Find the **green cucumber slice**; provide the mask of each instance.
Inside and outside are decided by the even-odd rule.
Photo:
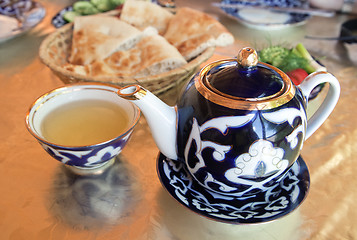
[[[80,16],[80,14],[74,11],[67,11],[69,12],[65,12],[63,15],[63,19],[68,22],[73,22],[75,17],[78,16]]]
[[[81,15],[90,15],[99,13],[99,11],[94,5],[87,1],[78,1],[73,4],[73,10]]]
[[[90,0],[90,1],[99,11],[104,12],[111,10],[113,10],[116,6],[113,4],[112,4],[110,0]]]

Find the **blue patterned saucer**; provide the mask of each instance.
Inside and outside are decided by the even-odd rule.
[[[310,178],[307,166],[301,157],[293,164],[291,168],[280,181],[273,185],[268,190],[249,197],[240,197],[228,196],[215,193],[208,190],[203,187],[193,179],[185,168],[183,163],[169,159],[160,153],[157,162],[158,174],[161,182],[164,187],[176,200],[193,211],[197,213],[213,220],[234,224],[250,224],[268,222],[284,216],[296,209],[303,201],[306,197],[308,193],[310,182]]]

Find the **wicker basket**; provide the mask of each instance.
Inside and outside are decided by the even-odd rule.
[[[212,56],[215,49],[214,47],[209,48],[197,57],[181,67],[168,72],[152,76],[140,78],[106,77],[99,77],[87,76],[74,73],[67,70],[61,67],[66,63],[70,53],[71,47],[73,28],[73,24],[67,24],[45,38],[40,47],[39,55],[43,63],[49,67],[65,84],[81,82],[102,82],[109,83],[121,86],[124,86],[132,84],[139,84],[145,88],[156,94],[161,93],[169,89],[190,78],[197,72],[200,65]]]

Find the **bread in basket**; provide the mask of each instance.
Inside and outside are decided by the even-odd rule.
[[[169,89],[192,76],[198,69],[200,65],[212,56],[215,48],[211,47],[205,50],[205,51],[182,67],[158,75],[140,78],[124,78],[118,77],[118,79],[114,79],[111,77],[100,77],[86,76],[74,73],[63,68],[62,66],[66,63],[70,53],[71,47],[73,24],[67,24],[48,36],[41,44],[39,54],[42,62],[50,68],[64,83],[89,82],[105,82],[123,86],[135,83],[140,85],[155,93],[160,93]]]
[[[158,75],[140,78],[124,78],[118,77],[116,80],[111,77],[100,77],[86,76],[74,73],[63,68],[62,66],[67,62],[71,49],[72,34],[73,24],[67,24],[48,36],[41,44],[39,54],[42,62],[50,68],[65,84],[81,82],[104,82],[122,86],[133,84],[139,84],[156,94],[163,92],[169,89],[192,76],[198,69],[200,65],[212,56],[215,48],[211,47],[205,50],[205,51],[182,67]]]

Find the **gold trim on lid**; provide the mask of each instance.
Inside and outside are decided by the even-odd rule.
[[[240,110],[266,110],[276,108],[290,101],[295,95],[296,89],[287,75],[283,72],[277,68],[268,64],[260,62],[259,63],[266,66],[276,72],[280,75],[284,84],[281,90],[275,94],[262,98],[245,98],[233,96],[223,93],[214,88],[211,85],[207,79],[207,74],[212,68],[232,62],[236,62],[236,59],[227,59],[214,62],[204,67],[201,71],[199,75],[195,77],[195,86],[199,93],[205,98],[210,101],[214,103],[228,108]]]

